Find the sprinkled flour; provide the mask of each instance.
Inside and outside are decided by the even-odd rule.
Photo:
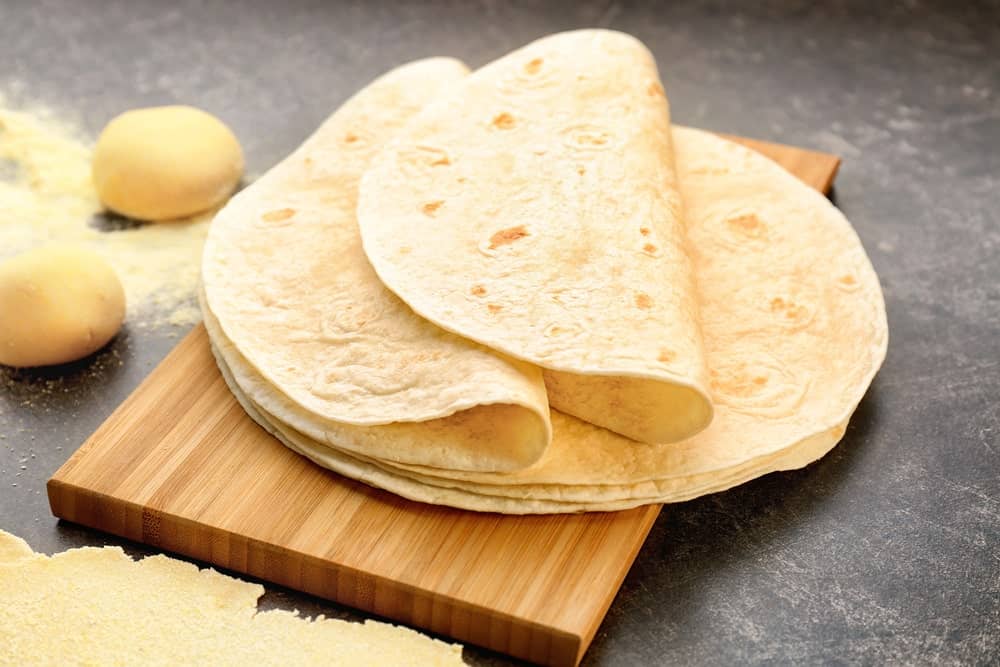
[[[84,245],[103,255],[114,267],[125,288],[128,306],[127,321],[131,327],[187,326],[201,320],[194,299],[199,276],[201,250],[212,212],[182,221],[147,225],[103,211],[90,179],[91,143],[46,109],[13,110],[0,97],[0,260],[51,241]]]

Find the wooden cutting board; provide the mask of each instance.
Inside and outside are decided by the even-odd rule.
[[[578,664],[661,508],[649,506],[621,512],[525,517],[475,513],[411,502],[333,474],[286,449],[246,416],[227,388],[213,360],[204,327],[198,325],[47,482],[51,511],[58,517],[319,596],[427,630],[543,664],[572,665]],[[840,163],[837,157],[774,144],[737,139],[779,162],[810,185],[826,192]]]

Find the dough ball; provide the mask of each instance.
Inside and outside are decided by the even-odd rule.
[[[92,251],[64,246],[48,246],[29,251],[0,263],[0,364],[21,367],[52,365],[80,359],[100,349],[119,331],[125,315],[125,295],[121,284],[113,270],[103,258]]]
[[[131,218],[153,221],[176,219],[202,212],[223,202],[233,193],[243,173],[244,163],[242,150],[233,132],[217,118],[201,110],[185,106],[163,106],[127,111],[112,120],[101,133],[94,151],[92,176],[99,198],[107,208]]]

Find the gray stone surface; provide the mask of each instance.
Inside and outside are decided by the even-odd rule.
[[[209,109],[230,123],[246,146],[251,172],[260,173],[288,152],[349,94],[392,65],[430,54],[450,54],[477,65],[544,33],[576,27],[607,26],[633,32],[657,54],[677,122],[834,151],[846,159],[836,185],[836,201],[855,225],[884,284],[891,334],[889,358],[836,451],[803,471],[772,475],[729,492],[666,508],[597,635],[586,664],[883,663],[997,664],[1000,660],[1000,218],[1000,4],[967,2],[694,4],[437,2],[422,3],[246,2],[16,2],[0,1],[0,92],[50,106],[95,134],[110,116],[128,107],[182,101]],[[0,525],[47,552],[85,544],[119,543],[117,539],[54,521],[47,508],[44,481],[170,349],[180,331],[131,329],[97,358],[57,372],[0,372]],[[358,618],[352,611],[270,586],[264,605]],[[468,649],[473,664],[507,664],[503,657]]]

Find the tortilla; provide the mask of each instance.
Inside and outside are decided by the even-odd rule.
[[[425,104],[466,75],[467,69],[456,60],[435,57],[392,70],[352,98],[289,157],[231,200],[212,222],[203,257],[204,304],[246,359],[295,410],[294,426],[312,439],[388,461],[475,471],[511,470],[525,467],[540,457],[551,438],[545,387],[539,369],[448,333],[420,318],[378,281],[362,250],[355,214],[357,182],[375,152]]]
[[[477,511],[519,514],[575,513],[589,511],[617,511],[651,503],[677,502],[724,490],[770,472],[800,468],[824,455],[838,442],[846,427],[846,421],[829,432],[819,434],[772,456],[750,461],[725,471],[626,485],[510,485],[499,487],[421,475],[317,443],[265,411],[244,392],[265,393],[269,391],[259,376],[255,376],[229,342],[212,335],[212,348],[223,376],[238,401],[250,417],[286,446],[321,466],[370,485],[385,489],[411,500]]]
[[[673,132],[681,189],[684,200],[716,416],[706,431],[678,444],[626,447],[628,440],[552,410],[553,442],[541,460],[530,468],[502,476],[478,475],[413,468],[422,473],[490,484],[620,484],[722,470],[744,460],[772,454],[815,434],[827,432],[846,422],[864,394],[885,357],[888,335],[885,307],[877,277],[852,226],[829,200],[769,159],[748,148],[703,131],[675,126]]]
[[[709,364],[713,370],[716,418],[707,430],[683,442],[665,445],[642,445],[553,409],[553,443],[539,462],[527,469],[509,473],[481,474],[387,462],[320,444],[289,425],[283,406],[270,402],[265,410],[242,393],[266,399],[275,390],[240,358],[238,351],[205,320],[228,381],[251,415],[289,446],[327,468],[412,499],[482,511],[541,513],[623,509],[643,504],[680,501],[728,488],[770,472],[802,467],[824,455],[841,439],[849,418],[885,357],[888,325],[877,278],[851,225],[827,199],[760,154],[702,131],[675,127],[673,132],[688,223]]]
[[[3,664],[170,665],[372,665],[462,665],[461,646],[436,640],[408,629],[374,621],[355,623],[321,617],[311,620],[285,610],[257,611],[257,602],[265,588],[158,554],[135,562],[118,547],[72,549],[52,556],[36,553],[22,540],[0,529],[0,644],[3,648],[0,660]]]
[[[375,161],[362,182],[357,213],[365,250],[380,279],[415,311],[441,327],[543,368],[551,406],[643,442],[672,442],[692,436],[710,424],[712,412],[695,295],[672,154],[668,106],[652,55],[635,38],[611,31],[586,30],[545,37],[474,72],[425,108]]]

